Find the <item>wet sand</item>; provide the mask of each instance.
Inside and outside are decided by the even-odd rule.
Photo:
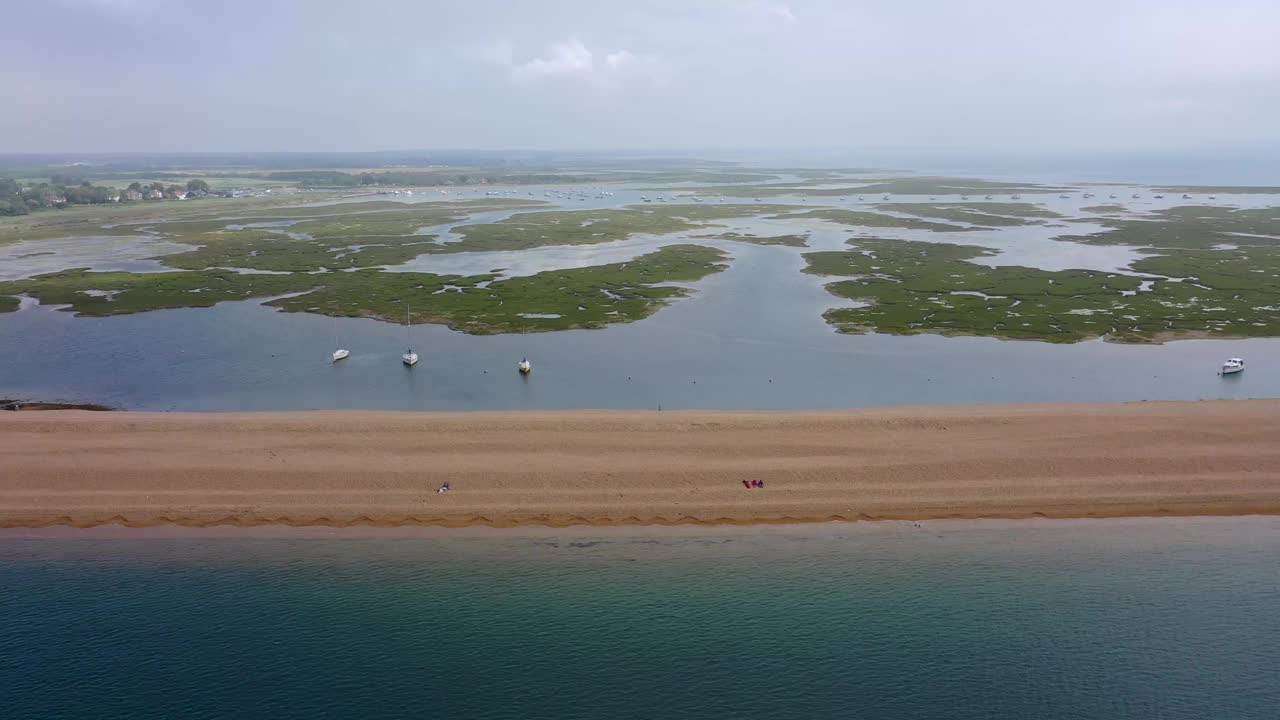
[[[332,412],[204,414],[60,411],[0,414],[0,527],[126,525],[451,526],[737,524],[882,519],[1169,516],[1280,514],[1280,400],[895,408],[824,412],[597,411],[462,413]],[[742,480],[763,479],[763,489],[745,489]],[[444,495],[434,492],[446,480],[454,489]]]

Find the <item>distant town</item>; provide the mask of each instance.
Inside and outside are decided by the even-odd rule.
[[[243,191],[213,190],[204,179],[192,179],[183,185],[155,182],[148,184],[133,182],[123,190],[94,184],[90,182],[55,174],[48,183],[25,185],[11,178],[0,178],[0,216],[17,216],[44,209],[56,209],[76,205],[169,200],[210,197],[231,197],[239,195]]]

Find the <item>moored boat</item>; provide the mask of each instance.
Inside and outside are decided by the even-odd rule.
[[[332,362],[336,362],[346,358],[350,355],[349,350],[341,347],[339,341],[338,337],[336,317],[332,319],[335,349],[332,353]]]
[[[403,364],[409,367],[413,367],[418,362],[419,357],[415,350],[410,345],[402,356],[402,360]],[[406,333],[406,344],[409,344],[410,320],[410,313],[408,305],[406,303],[406,321],[405,325]]]

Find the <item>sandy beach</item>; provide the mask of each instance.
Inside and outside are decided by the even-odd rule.
[[[1280,400],[899,408],[823,412],[591,411],[474,413],[323,412],[218,414],[57,411],[0,414],[0,526],[95,525],[420,525],[469,526],[769,523],[872,519],[1084,517],[1280,514]],[[764,480],[764,488],[746,489],[742,480]],[[447,480],[451,492],[435,492]]]

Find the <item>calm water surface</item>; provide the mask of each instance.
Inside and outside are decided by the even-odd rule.
[[[0,315],[0,347],[21,349],[0,361],[0,397],[97,402],[130,409],[267,410],[338,408],[461,410],[604,408],[806,409],[892,405],[1059,401],[1112,401],[1280,396],[1280,339],[1177,342],[1162,346],[1117,345],[1096,341],[1065,346],[978,338],[839,336],[822,320],[823,311],[849,303],[822,288],[831,279],[802,274],[804,251],[842,249],[855,233],[980,245],[999,251],[981,262],[1060,269],[1072,267],[1119,271],[1141,255],[1133,248],[1052,241],[1053,235],[1091,233],[1098,225],[1078,220],[976,232],[952,233],[857,228],[814,220],[727,220],[725,230],[767,235],[805,233],[811,248],[765,247],[675,235],[638,237],[598,245],[539,248],[517,252],[426,255],[395,269],[470,274],[502,269],[509,276],[628,260],[671,243],[697,242],[721,248],[732,257],[729,269],[692,285],[695,293],[645,320],[602,330],[476,337],[435,326],[415,326],[411,339],[422,360],[412,371],[400,366],[405,331],[396,325],[361,318],[336,321],[340,342],[352,352],[350,359],[332,366],[334,321],[320,316],[281,313],[256,301],[104,318],[82,318],[28,301],[19,312]],[[78,266],[143,270],[172,243],[107,238],[85,244],[45,241],[0,249],[0,278]],[[1179,199],[1153,200],[1145,187],[1093,187],[1102,198],[1113,191],[1136,211],[1183,203]],[[556,201],[571,208],[634,204],[643,191],[619,188],[613,197]],[[1063,201],[1054,194],[1025,197],[1078,218],[1080,205],[1109,201],[1077,195]],[[819,204],[867,207],[851,198],[787,199],[799,213]],[[1245,356],[1250,370],[1224,379],[1215,374],[1223,359]],[[1223,195],[1218,204],[1257,206],[1276,202],[1276,196]],[[527,354],[535,368],[531,378],[517,376],[514,364]],[[471,221],[492,222],[512,211],[482,213]],[[56,254],[20,258],[42,247]]]
[[[4,717],[221,718],[408,717],[527,718],[1158,718],[1174,720],[1275,718],[1280,701],[1280,520],[1236,518],[1152,521],[866,524],[727,530],[528,531],[504,535],[459,533],[410,537],[256,537],[226,533],[218,537],[24,537],[13,530],[0,537],[0,697]]]

